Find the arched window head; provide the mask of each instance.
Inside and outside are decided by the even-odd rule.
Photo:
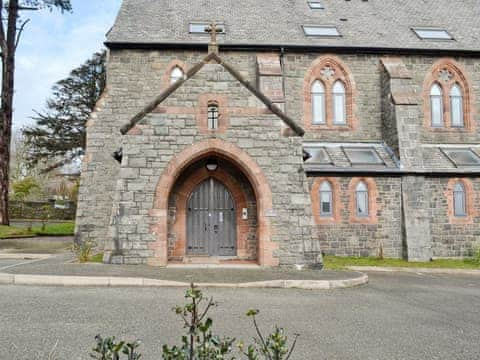
[[[312,98],[312,111],[313,117],[312,122],[315,124],[326,124],[325,93],[325,86],[321,81],[317,80],[312,84],[311,94]]]
[[[184,73],[182,69],[180,67],[176,66],[172,69],[170,76],[170,84],[173,84],[180,80],[184,77]]]
[[[442,89],[439,85],[435,83],[431,88],[430,93],[431,115],[431,123],[432,127],[444,127],[443,110],[443,94]]]
[[[369,215],[369,201],[368,186],[362,181],[363,182],[359,182],[356,188],[356,212],[358,217],[368,217]]]
[[[465,187],[462,183],[458,182],[460,183],[456,183],[454,188],[453,195],[454,209],[454,213],[455,217],[463,217],[467,216],[466,195]]]
[[[214,130],[218,129],[218,125],[219,112],[218,105],[214,103],[208,105],[208,129],[210,130]]]
[[[329,181],[325,181],[321,184],[320,189],[320,216],[323,217],[332,217],[333,215],[333,194],[332,187]]]
[[[333,87],[333,116],[334,124],[341,125],[346,124],[346,93],[344,84],[340,81],[336,81]]]
[[[463,128],[464,126],[463,98],[462,90],[458,84],[454,84],[450,91],[450,96],[451,118],[451,126],[456,127]]]

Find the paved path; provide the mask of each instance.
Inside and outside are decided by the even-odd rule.
[[[68,254],[56,256],[50,259],[28,263],[13,267],[1,272],[13,274],[53,275],[68,276],[99,276],[122,277],[138,277],[190,283],[240,283],[275,280],[337,280],[357,278],[361,275],[357,272],[351,271],[317,271],[313,270],[299,271],[280,269],[265,269],[257,268],[239,269],[233,268],[211,269],[158,268],[147,266],[136,266],[93,264],[81,264],[69,262],[73,258]]]
[[[210,289],[206,292],[220,302],[219,307],[214,311],[215,329],[248,340],[252,333],[251,323],[243,314],[250,308],[260,308],[262,327],[269,328],[275,324],[286,325],[290,334],[297,332],[301,334],[294,360],[411,359],[434,359],[479,360],[480,347],[480,278],[448,275],[388,274],[370,273],[370,284],[359,288],[324,292],[320,291],[243,289]],[[177,340],[181,324],[171,310],[174,305],[183,302],[183,291],[179,289],[83,288],[0,286],[0,359],[46,359],[46,354],[58,341],[57,356],[59,360],[88,359],[88,352],[97,333],[127,337],[136,336],[143,340],[146,360],[159,358],[158,352],[162,344]]]

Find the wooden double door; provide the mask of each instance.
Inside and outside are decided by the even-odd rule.
[[[234,200],[228,189],[221,183],[213,178],[209,178],[196,187],[190,196],[187,206],[187,255],[230,256],[236,256],[237,252],[236,239],[237,235],[236,216],[236,209]]]

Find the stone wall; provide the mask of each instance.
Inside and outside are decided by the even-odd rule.
[[[305,140],[338,141],[385,141],[398,152],[404,168],[417,170],[425,166],[418,150],[422,143],[478,143],[480,120],[480,61],[476,58],[454,58],[455,62],[463,69],[472,90],[472,116],[476,131],[472,132],[433,132],[424,126],[424,80],[439,58],[431,56],[397,56],[409,74],[404,77],[390,77],[381,62],[382,54],[334,54],[350,72],[355,83],[354,112],[358,125],[354,131],[309,131],[304,138],[278,138],[277,128],[280,121],[270,114],[254,109],[259,107],[258,101],[230,80],[224,71],[212,72],[208,80],[199,78],[192,82],[191,95],[182,91],[167,101],[169,110],[149,116],[143,135],[121,137],[119,129],[150,101],[168,86],[168,71],[174,63],[181,62],[187,70],[206,56],[203,51],[177,50],[150,51],[144,50],[115,50],[110,52],[108,63],[108,87],[88,125],[87,152],[84,160],[77,216],[77,234],[80,239],[93,238],[100,244],[105,239],[117,238],[132,253],[146,257],[152,254],[146,243],[154,241],[149,229],[151,224],[143,223],[155,191],[155,183],[168,162],[178,153],[192,144],[210,138],[205,134],[199,134],[195,114],[178,111],[179,109],[194,108],[198,102],[198,94],[207,91],[232,97],[228,104],[234,108],[229,117],[229,129],[219,137],[246,151],[264,169],[269,182],[289,189],[276,190],[273,224],[281,225],[290,214],[298,217],[303,211],[301,203],[311,201],[303,198],[305,184],[300,169],[302,165],[300,143]],[[306,75],[313,62],[325,53],[287,53],[282,58],[284,76],[285,112],[301,125],[303,117],[303,89]],[[319,249],[314,241],[303,242],[303,231],[309,231],[302,228],[277,231],[272,237],[280,245],[276,254],[283,264],[299,262],[299,252]],[[387,231],[382,226],[391,226],[392,231],[398,227],[385,217],[376,225],[347,227],[346,231],[355,239],[373,238],[350,248],[344,245],[345,253],[375,253],[377,239],[386,239]],[[235,67],[246,80],[253,84],[257,83],[258,60],[255,52],[221,52],[226,61]],[[442,242],[439,227],[432,223],[431,229],[434,255],[457,254],[464,250],[447,250],[437,245]],[[323,235],[330,240],[322,242],[329,252],[330,244],[346,237],[340,231],[335,235],[331,226]],[[123,145],[127,152],[122,170],[111,154]],[[475,225],[456,225],[452,231],[475,233]],[[389,246],[391,256],[401,256],[395,231],[395,245]],[[401,214],[402,201],[399,197],[395,214]],[[411,98],[405,104],[405,97],[393,96],[395,91],[400,95],[408,94]],[[302,226],[311,220],[307,214],[304,219],[298,220]],[[109,228],[110,221],[114,223],[123,219],[121,224]],[[404,213],[410,213],[413,209],[405,208]],[[277,155],[283,161],[276,162]]]
[[[310,188],[314,191],[318,191],[318,187],[314,187],[315,182],[326,180],[333,184],[334,198],[333,204],[335,216],[331,221],[322,219],[317,217],[317,231],[320,241],[322,251],[326,254],[341,256],[378,256],[383,246],[383,253],[385,257],[399,258],[403,257],[401,210],[401,177],[381,177],[369,178],[377,190],[369,189],[372,200],[376,205],[370,207],[370,211],[373,212],[372,217],[365,222],[359,222],[354,219],[355,207],[351,205],[354,200],[354,189],[351,185],[354,178],[348,177],[327,177],[323,178],[308,177]],[[320,204],[317,197],[312,192],[313,206],[319,208]]]
[[[466,218],[454,218],[451,201],[452,197],[449,184],[462,179],[455,179],[444,177],[430,177],[426,179],[424,190],[429,199],[428,205],[428,209],[430,220],[430,231],[431,235],[433,256],[438,257],[457,257],[470,256],[473,254],[472,250],[475,245],[480,246],[480,178],[463,179],[472,185],[470,190],[467,186],[467,210],[469,213]]]
[[[122,261],[126,263],[142,263],[161,256],[155,252],[163,252],[163,228],[161,218],[164,214],[162,209],[151,207],[162,201],[158,198],[169,194],[170,189],[163,189],[158,181],[174,164],[180,167],[179,154],[190,153],[191,161],[195,161],[201,144],[218,144],[214,148],[239,166],[246,165],[249,158],[259,170],[249,169],[253,163],[241,171],[252,171],[251,178],[261,172],[264,177],[264,183],[254,183],[256,197],[265,196],[264,192],[271,192],[270,207],[265,206],[266,201],[258,203],[259,226],[269,223],[268,237],[270,244],[259,244],[259,252],[272,252],[272,258],[266,256],[264,265],[288,265],[308,262],[305,255],[312,256],[320,251],[313,236],[313,221],[311,213],[311,204],[303,168],[301,136],[286,137],[282,135],[283,123],[277,116],[270,113],[258,99],[219,64],[207,64],[202,70],[177,90],[123,138],[124,156],[117,185],[118,203],[113,204],[118,215],[114,220],[112,244],[119,244],[121,249],[111,249],[122,252]],[[225,130],[206,134],[199,125],[203,118],[198,106],[200,98],[206,94],[213,100],[221,96],[220,120],[228,123],[219,126]],[[259,231],[261,238],[263,232],[268,228],[264,226]]]

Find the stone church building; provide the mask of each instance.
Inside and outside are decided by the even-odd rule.
[[[108,61],[108,86],[88,124],[86,154],[83,164],[76,233],[78,241],[93,240],[105,249],[105,262],[162,266],[172,263],[257,263],[263,267],[321,263],[322,255],[403,257],[413,261],[442,257],[469,256],[480,237],[480,10],[479,0],[241,0],[124,0],[114,26],[107,35]]]

